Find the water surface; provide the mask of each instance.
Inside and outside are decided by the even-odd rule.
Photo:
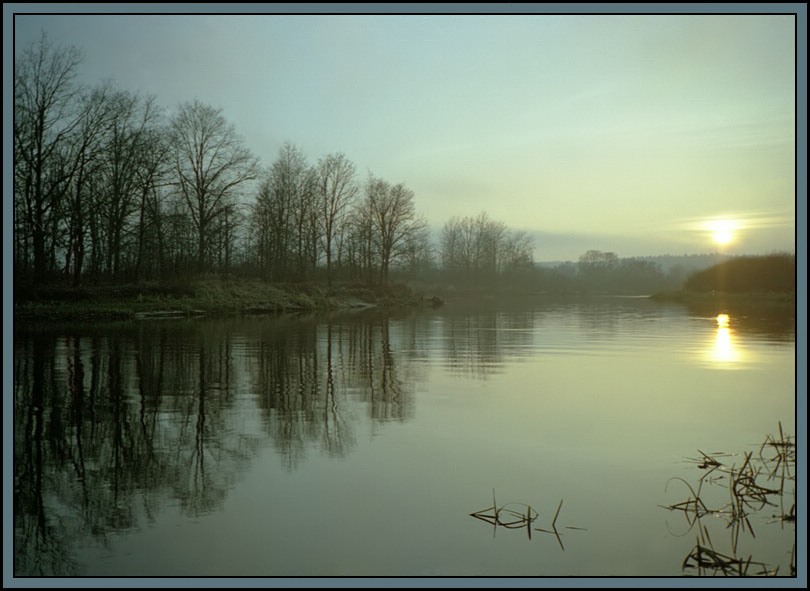
[[[16,331],[14,352],[15,574],[19,576],[678,576],[697,536],[683,515],[662,508],[686,497],[671,477],[694,481],[701,475],[692,459],[701,451],[734,453],[727,463],[739,462],[781,426],[795,434],[795,321],[776,316],[751,314],[723,318],[637,298],[595,298],[564,302],[545,302],[508,309],[494,304],[461,306],[394,315],[372,312],[328,316],[177,320]],[[734,544],[737,552],[787,571],[796,530],[775,519],[778,507],[751,516],[753,533]],[[540,515],[527,529],[498,528],[469,515],[494,504],[529,507]],[[711,540],[725,552],[731,542],[721,526]],[[548,533],[557,508],[556,533]]]

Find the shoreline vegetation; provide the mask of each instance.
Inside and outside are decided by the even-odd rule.
[[[795,316],[796,296],[796,278],[795,255],[774,255],[736,257],[693,273],[685,280],[680,290],[660,292],[652,295],[657,301],[682,303],[698,314],[706,310],[711,314],[734,312],[743,314],[758,312],[775,312],[786,313],[792,311]]]
[[[538,271],[533,279],[514,284],[507,282],[486,284],[456,283],[440,276],[409,281],[376,284],[320,281],[288,283],[274,282],[233,274],[211,274],[190,278],[177,278],[171,282],[103,283],[77,287],[62,283],[40,285],[16,284],[14,290],[14,321],[24,323],[63,321],[84,322],[130,320],[153,318],[241,316],[245,315],[360,310],[372,308],[391,310],[435,308],[448,304],[487,302],[537,302],[549,299],[616,296],[645,297],[660,303],[685,305],[692,313],[711,316],[721,314],[796,316],[795,256],[789,255],[768,255],[759,257],[737,257],[693,273],[686,278],[680,289],[644,292],[640,289],[616,289],[630,284],[616,280],[626,278],[623,265],[611,260],[606,264],[582,263],[567,283]]]
[[[92,322],[189,317],[219,317],[383,308],[400,308],[438,305],[440,300],[423,297],[410,288],[401,284],[382,287],[370,287],[358,284],[337,285],[332,287],[316,283],[296,284],[271,283],[248,278],[212,277],[190,281],[186,284],[145,283],[126,285],[93,286],[89,288],[48,287],[25,293],[14,302],[14,320],[23,323],[34,323],[56,321],[87,321]]]
[[[277,284],[246,278],[224,278],[211,277],[180,285],[149,283],[122,285],[94,286],[89,288],[55,287],[40,288],[33,293],[15,294],[14,321],[23,324],[32,324],[52,322],[96,322],[199,317],[226,317],[313,312],[360,311],[369,309],[408,310],[439,308],[443,306],[480,301],[534,301],[604,297],[623,294],[573,292],[569,293],[553,293],[534,291],[500,293],[471,290],[452,291],[437,289],[431,291],[400,283],[387,286],[368,286],[360,284],[339,284],[332,287],[317,283],[295,284]],[[674,290],[660,293],[635,295],[664,304],[684,305],[694,313],[708,315],[726,312],[749,314],[756,312],[795,314],[796,293],[757,292],[739,293]]]

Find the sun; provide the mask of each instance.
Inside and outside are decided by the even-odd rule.
[[[735,233],[737,226],[735,222],[731,220],[712,220],[708,225],[713,242],[720,246],[725,246],[732,242],[735,238]]]
[[[713,241],[719,245],[725,245],[731,242],[734,237],[733,233],[729,230],[717,230],[713,232],[712,237]]]

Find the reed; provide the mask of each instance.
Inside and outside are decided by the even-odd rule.
[[[513,529],[526,528],[530,540],[531,538],[531,525],[540,515],[529,505],[511,502],[503,505],[499,507],[497,503],[494,488],[493,490],[493,503],[490,507],[470,513],[469,515],[493,525],[493,536],[496,529],[500,527],[507,529]],[[521,510],[517,510],[516,507],[521,507]]]
[[[564,550],[557,524],[563,502],[561,498],[552,519],[550,530],[538,527],[532,528],[533,524],[539,520],[539,512],[528,504],[511,502],[498,506],[494,489],[493,488],[492,506],[470,513],[470,516],[493,525],[493,537],[498,527],[509,529],[526,529],[528,538],[532,540],[532,531],[554,534],[560,546]],[[587,531],[584,527],[566,526],[566,529]]]
[[[678,477],[669,478],[665,486],[665,493],[673,480],[682,483],[690,493],[686,499],[663,507],[671,511],[680,511],[686,518],[690,530],[697,525],[698,541],[682,563],[682,569],[696,569],[700,575],[753,576],[772,576],[778,573],[779,567],[771,568],[765,563],[754,561],[751,556],[743,559],[737,555],[741,535],[757,539],[750,517],[760,514],[766,507],[779,507],[781,512],[779,523],[795,523],[795,488],[793,502],[789,509],[785,509],[784,497],[787,483],[795,480],[795,444],[791,436],[786,436],[779,421],[777,437],[768,434],[755,457],[753,450],[743,453],[741,466],[732,463],[729,467],[717,458],[735,457],[721,452],[709,455],[698,449],[701,459],[691,459],[702,470],[706,470],[694,487],[685,479]],[[724,553],[716,550],[710,538],[708,526],[701,521],[706,516],[723,518],[731,535],[730,541],[731,553]],[[725,483],[727,491],[727,501],[721,505],[716,494],[704,490],[704,484],[711,486]],[[789,570],[795,575],[795,535]]]

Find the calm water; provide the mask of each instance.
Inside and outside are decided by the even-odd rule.
[[[393,316],[365,312],[336,316],[159,321],[64,330],[16,331],[14,353],[15,575],[151,576],[683,576],[682,563],[699,536],[684,513],[663,508],[690,497],[681,479],[694,484],[703,473],[691,459],[703,453],[735,453],[723,461],[738,465],[771,434],[795,434],[795,320],[731,314],[726,327],[711,315],[632,298],[606,298],[511,308],[454,306]],[[779,522],[780,507],[768,507],[750,516],[751,530],[735,539],[721,518],[710,517],[711,541],[719,552],[750,556],[787,574],[796,527]],[[530,527],[509,529],[469,515],[494,505],[540,513]],[[793,482],[788,501],[796,502]]]

